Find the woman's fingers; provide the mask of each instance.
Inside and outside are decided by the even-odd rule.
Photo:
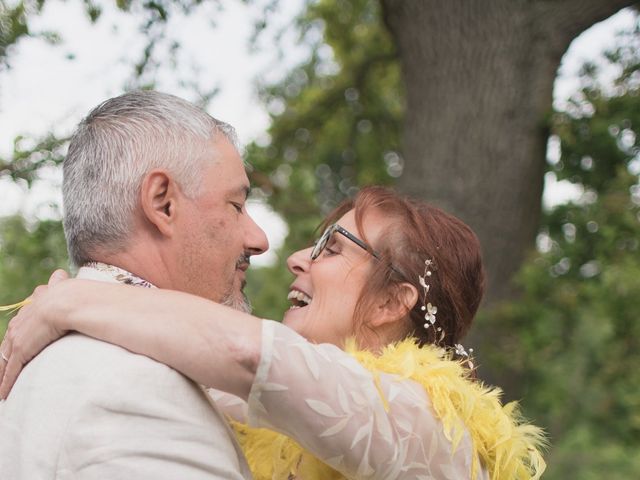
[[[5,339],[0,345],[0,387],[10,358],[10,353],[9,342]],[[4,397],[0,396],[0,399],[4,399]]]
[[[51,275],[48,282],[48,286],[51,286],[64,280],[69,279],[69,275],[66,271],[61,269],[56,269]]]
[[[5,367],[0,370],[0,399],[5,400],[23,368],[33,356],[41,350],[45,345],[34,353],[30,353],[34,350],[33,342],[41,342],[42,331],[28,328],[27,321],[30,315],[33,316],[33,306],[30,304],[22,308],[14,318],[10,321],[2,346],[2,351],[7,361],[3,362]],[[47,290],[47,286],[41,286],[36,288],[32,297],[35,298]],[[38,289],[42,290],[38,294]]]
[[[8,325],[4,337],[0,345],[0,392],[2,391],[1,387],[8,368],[8,365],[11,359],[12,343],[12,337],[11,330]],[[0,400],[3,400],[7,397],[0,395]]]
[[[6,366],[2,372],[2,379],[0,385],[0,399],[5,401],[18,376],[24,365],[18,357],[17,355],[8,354],[8,362],[4,362]]]
[[[6,399],[8,393],[7,389],[5,393],[5,385],[8,378],[8,373],[13,370],[15,370],[15,357],[12,359],[13,347],[13,330],[8,328],[4,338],[0,347],[0,399],[2,400]],[[15,377],[12,381],[15,382]]]
[[[48,287],[48,285],[40,285],[35,288],[33,294],[32,292],[31,298],[35,298],[42,295],[47,291]]]
[[[56,284],[68,279],[69,275],[63,270],[53,271],[47,285],[41,285],[35,288],[27,303],[9,323],[5,336],[0,347],[0,399],[6,399],[16,380],[26,363],[50,343],[60,337],[63,333],[58,333],[42,320],[42,308],[35,308],[35,304],[41,304],[49,288]]]

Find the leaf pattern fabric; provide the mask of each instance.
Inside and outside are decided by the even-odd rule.
[[[300,445],[346,478],[359,479],[471,479],[473,449],[470,436],[464,432],[455,451],[434,411],[424,388],[412,380],[385,373],[373,374],[347,353],[332,345],[314,345],[287,327],[276,322],[264,321],[263,327],[262,356],[246,407],[243,411],[232,395],[211,392],[219,407],[238,421],[247,420],[251,427],[270,429],[296,439]],[[483,480],[489,478],[482,467],[477,478]]]

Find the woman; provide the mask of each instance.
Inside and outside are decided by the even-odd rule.
[[[467,354],[457,342],[467,332],[483,295],[484,277],[478,240],[465,224],[436,208],[402,198],[384,188],[364,188],[353,202],[345,202],[326,220],[328,227],[313,248],[294,253],[287,264],[296,277],[290,289],[291,308],[285,313],[283,324],[263,320],[184,293],[67,280],[35,292],[34,299],[12,322],[0,350],[10,360],[0,393],[4,395],[21,366],[49,343],[72,329],[108,341],[168,364],[200,384],[216,389],[211,395],[230,416],[256,478],[412,478],[489,478],[514,479],[539,478],[545,467],[538,450],[544,439],[538,428],[519,423],[515,405],[500,406],[498,390],[485,388],[471,378],[470,361],[454,361],[451,356]],[[4,375],[5,363],[0,361],[0,376]]]

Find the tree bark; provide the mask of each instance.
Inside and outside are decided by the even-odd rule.
[[[407,102],[404,132],[405,170],[397,185],[400,191],[426,199],[452,212],[471,225],[481,240],[488,273],[488,289],[486,299],[490,302],[506,298],[513,292],[510,281],[529,249],[533,247],[540,219],[547,133],[547,118],[551,111],[553,84],[562,56],[573,39],[582,31],[634,2],[627,0],[536,0],[382,0],[384,19],[396,42],[403,69]]]

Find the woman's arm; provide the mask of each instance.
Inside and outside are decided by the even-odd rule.
[[[69,331],[74,330],[95,338],[119,345],[133,352],[146,355],[179,371],[186,376],[203,385],[224,390],[245,399],[247,399],[260,357],[261,320],[252,316],[193,295],[169,290],[149,289],[75,279],[63,281],[48,287],[42,287],[11,322],[0,350],[9,358],[9,363],[0,365],[0,397],[5,398],[23,366],[47,345]]]
[[[262,332],[262,352],[261,359],[248,401],[249,426],[278,431],[294,439],[303,447],[347,478],[378,480],[386,479],[411,480],[422,478],[471,478],[473,443],[466,431],[455,449],[435,413],[425,389],[418,383],[405,377],[367,369],[349,354],[330,344],[313,345],[292,330],[276,322],[264,321]],[[264,458],[279,458],[285,451],[279,451],[279,443],[273,443],[274,451],[262,452]],[[255,443],[246,450],[250,452],[255,445],[265,449],[265,440],[255,436]],[[394,361],[414,361],[399,354]],[[485,478],[483,472],[477,479]]]
[[[72,329],[151,357],[174,368],[198,383],[232,393],[248,401],[250,425],[273,429],[289,435],[329,465],[351,478],[381,478],[414,479],[423,475],[440,477],[443,470],[457,473],[451,478],[463,478],[470,468],[470,444],[467,438],[452,457],[451,445],[431,409],[425,391],[413,381],[384,374],[375,374],[362,367],[354,358],[332,345],[313,345],[288,328],[275,322],[264,321],[195,296],[173,291],[141,288],[81,280],[66,280],[49,287],[39,287],[32,300],[11,322],[6,340],[0,349],[10,360],[0,393],[5,396],[21,368],[45,346]]]

